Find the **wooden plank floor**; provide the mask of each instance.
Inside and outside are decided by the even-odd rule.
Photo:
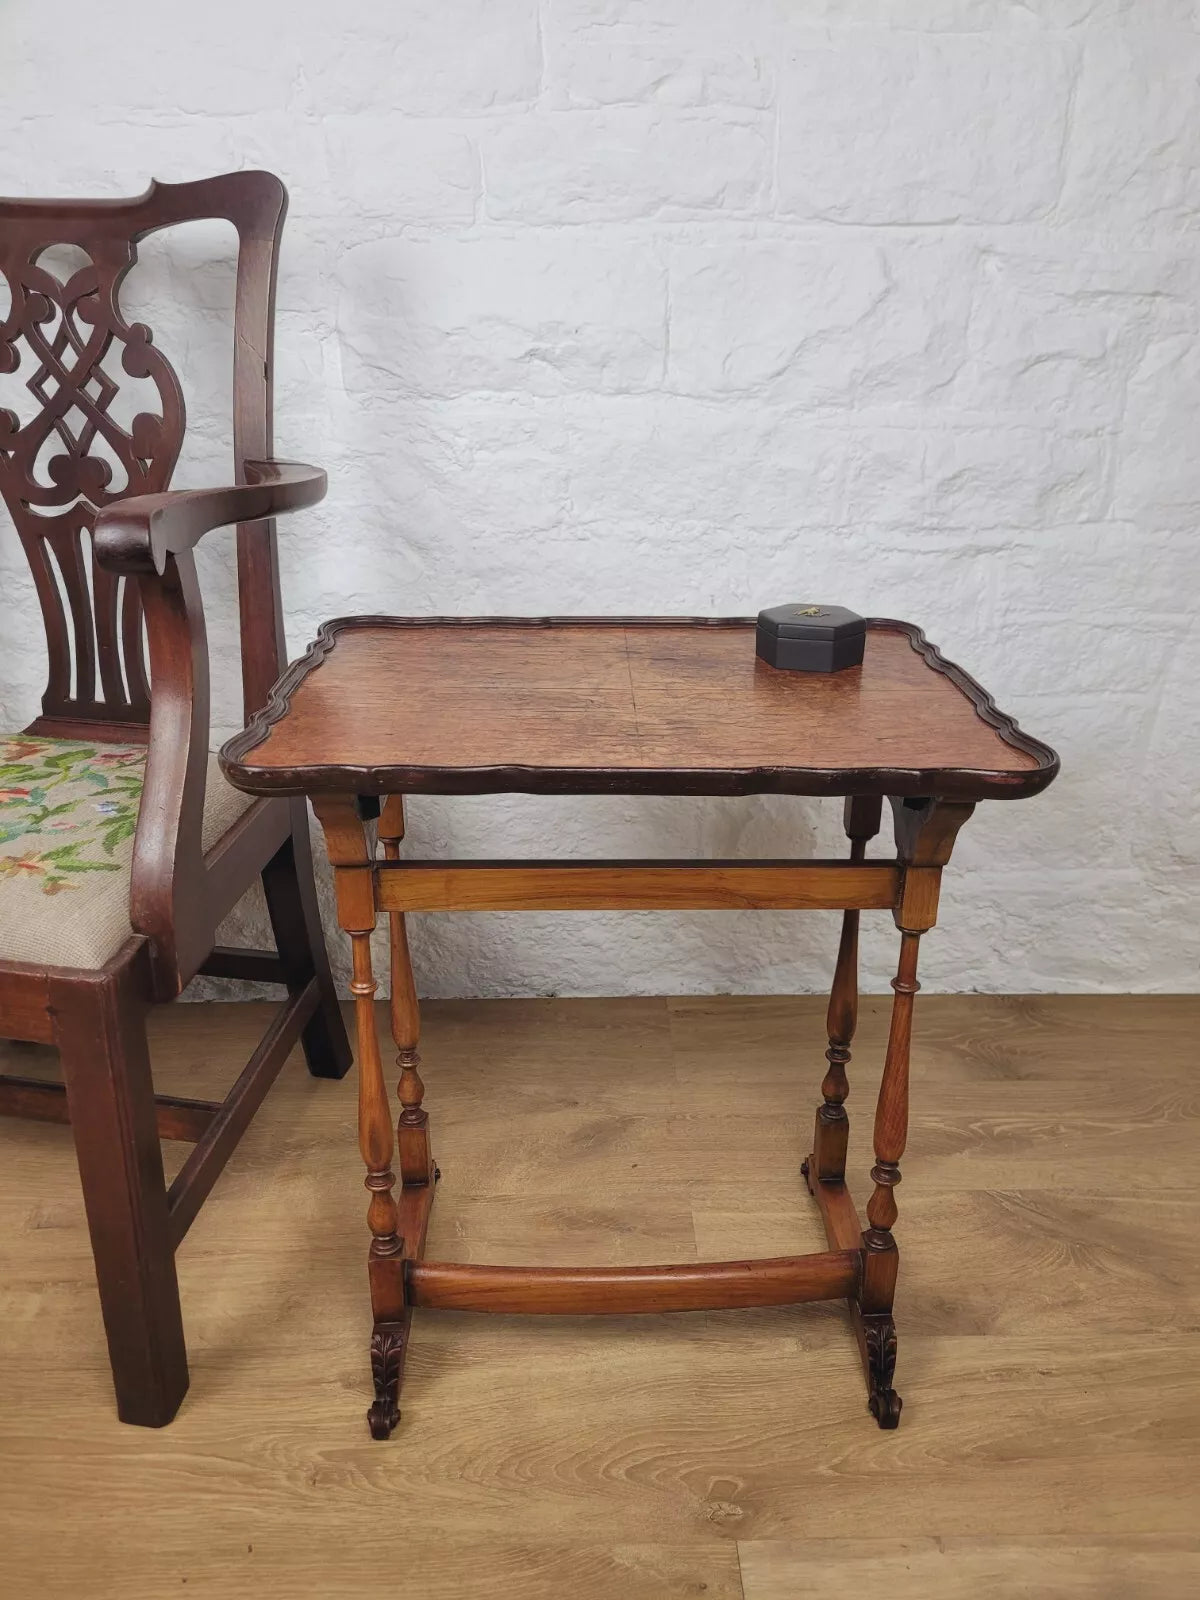
[[[417,1312],[400,1428],[387,1445],[368,1440],[364,1203],[354,1133],[354,1087],[312,1081],[291,1062],[186,1242],[180,1260],[194,1382],[176,1424],[155,1434],[115,1423],[68,1129],[0,1123],[0,1593],[7,1600],[366,1596],[757,1600],[830,1592],[905,1600],[1188,1596],[1200,1592],[1200,1075],[1200,998],[920,998],[914,1060],[914,1124],[899,1197],[901,1429],[882,1434],[868,1416],[855,1346],[839,1306],[635,1319],[520,1319]],[[426,1007],[427,1098],[443,1180],[433,1214],[430,1255],[503,1261],[638,1263],[822,1248],[818,1216],[799,1179],[823,1064],[822,1004],[812,998],[443,1002]],[[152,1042],[162,1088],[194,1095],[220,1091],[248,1052],[266,1007],[181,1006],[160,1015]],[[866,1000],[852,1080],[851,1174],[865,1205],[870,1116],[885,1036],[886,1002]],[[0,1070],[53,1071],[44,1051],[7,1046]]]

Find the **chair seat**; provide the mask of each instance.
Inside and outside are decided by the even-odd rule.
[[[82,741],[19,734],[0,737],[0,960],[90,970],[101,968],[130,936],[129,904],[133,840],[140,806],[146,758],[146,747]],[[207,852],[253,802],[252,797],[234,789],[223,777],[214,756],[209,759],[201,840]]]

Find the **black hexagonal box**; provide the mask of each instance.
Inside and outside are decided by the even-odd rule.
[[[757,656],[772,667],[784,670],[810,672],[832,672],[862,664],[865,644],[865,620],[846,608],[805,603],[796,603],[765,609],[757,617],[756,648]]]

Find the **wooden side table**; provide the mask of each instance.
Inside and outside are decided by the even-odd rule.
[[[400,1384],[413,1307],[516,1313],[628,1313],[777,1305],[846,1298],[859,1344],[872,1412],[882,1428],[896,1427],[902,1404],[894,1389],[897,1186],[907,1130],[910,1033],[919,940],[936,920],[940,880],[958,831],[979,801],[1032,795],[1053,781],[1059,759],[996,709],[989,695],[905,622],[869,621],[864,664],[827,676],[776,671],[755,658],[753,621],[680,619],[467,619],[360,617],[326,623],[306,656],[284,673],[265,708],[221,753],[229,780],[254,794],[309,795],[322,825],[335,873],[339,922],[351,938],[358,1041],[360,1149],[367,1171],[374,1402],[367,1413],[373,1436],[386,1439],[398,1420]],[[418,1053],[419,1013],[408,954],[405,915],[418,910],[842,909],[845,915],[828,1013],[829,1047],[812,1151],[801,1169],[824,1217],[827,1251],[778,1259],[622,1268],[516,1268],[423,1260],[435,1179]],[[405,794],[743,794],[760,792],[844,796],[850,860],[444,861],[401,859]],[[890,910],[901,935],[891,1025],[874,1124],[873,1188],[864,1229],[846,1184],[848,1065],[857,1016],[857,927],[862,910]],[[394,1135],[375,1024],[370,936],[382,911],[391,933],[391,1022],[399,1069],[399,1116]],[[867,861],[866,846],[879,829],[884,796],[894,810],[896,850],[892,858]],[[383,797],[378,856],[366,827]]]

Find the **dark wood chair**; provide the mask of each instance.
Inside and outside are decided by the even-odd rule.
[[[64,1082],[0,1078],[0,1112],[72,1124],[121,1419],[156,1427],[174,1417],[189,1384],[174,1254],[232,1150],[298,1039],[314,1076],[341,1078],[351,1058],[320,931],[304,802],[250,800],[227,785],[209,752],[208,644],[192,549],[206,531],[236,523],[244,714],[261,708],[285,660],[274,515],[318,502],[326,490],[322,471],[272,461],[272,346],[276,264],[287,194],[276,177],[251,171],[190,184],[156,185],[132,201],[0,201],[0,265],[10,302],[0,301],[0,400],[21,409],[0,409],[0,489],[29,560],[46,627],[49,669],[41,717],[0,745],[0,1037],[57,1045]],[[167,226],[200,219],[225,219],[237,229],[232,488],[169,492],[186,425],[181,385],[144,324],[126,322],[118,296],[142,238]],[[149,1005],[172,1000],[197,973],[282,983],[289,996],[222,1104],[154,1095],[144,1026]],[[261,876],[278,951],[216,948],[219,921]],[[153,384],[160,406],[118,425],[112,405],[125,377]],[[159,1139],[194,1140],[194,1148],[168,1190]],[[85,252],[87,263],[60,280],[45,253],[64,244]]]

